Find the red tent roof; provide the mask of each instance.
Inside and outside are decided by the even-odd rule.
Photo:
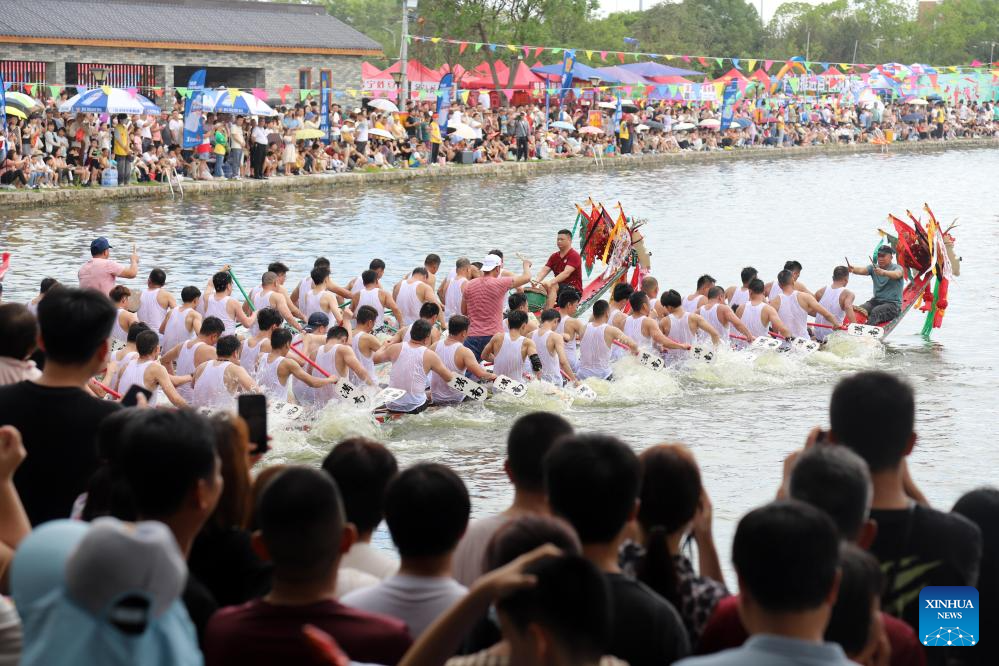
[[[839,70],[834,66],[830,66],[830,67],[819,75],[824,76],[847,76]]]
[[[522,61],[518,61],[512,85],[508,86],[510,73],[508,67],[501,62],[496,62],[496,71],[500,89],[504,89],[508,87],[515,89],[530,89],[543,83],[544,79],[536,74]],[[487,88],[492,89],[497,87],[488,66],[485,62],[474,69],[479,74],[473,78],[467,78],[462,81],[462,86],[471,89]]]
[[[440,81],[441,76],[437,71],[428,68],[418,61],[409,59],[407,69],[407,79],[410,81],[431,81],[436,82]],[[385,75],[390,75],[395,72],[401,71],[401,61],[397,61],[391,66],[381,73]]]
[[[453,72],[455,81],[458,82],[475,76],[475,74],[465,68],[460,64],[456,64]],[[450,64],[443,64],[437,71],[441,78],[447,73],[451,71]]]
[[[748,80],[746,76],[740,71],[733,67],[730,71],[714,80],[716,82],[726,82],[731,79],[734,78],[738,79],[743,82]]]
[[[388,74],[382,72],[380,68],[367,62],[362,62],[361,69],[361,75],[362,79],[391,78]]]
[[[751,74],[749,78],[757,80],[765,85],[769,85],[770,81],[770,77],[761,69],[757,69]]]

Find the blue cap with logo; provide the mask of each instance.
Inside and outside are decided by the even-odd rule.
[[[307,332],[311,332],[319,328],[328,326],[330,322],[329,318],[324,312],[315,312],[310,315],[305,329]]]
[[[102,236],[92,241],[90,248],[92,254],[98,254],[112,248],[107,238]]]

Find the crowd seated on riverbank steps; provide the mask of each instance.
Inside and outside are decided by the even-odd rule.
[[[453,106],[444,132],[435,129],[434,103],[413,101],[401,115],[367,107],[331,108],[333,139],[329,146],[314,138],[302,138],[303,131],[319,129],[319,103],[310,97],[292,106],[279,106],[277,116],[269,119],[206,114],[202,143],[192,150],[182,150],[183,108],[180,103],[161,115],[114,116],[58,113],[54,99],[26,119],[9,116],[4,146],[0,151],[0,188],[97,187],[168,181],[255,178],[517,161],[568,159],[598,159],[691,151],[736,150],[753,145],[783,149],[841,143],[870,143],[888,146],[894,142],[999,137],[999,104],[993,102],[877,103],[873,106],[792,103],[772,109],[745,99],[737,104],[733,127],[719,132],[717,104],[690,102],[652,102],[632,113],[624,113],[619,127],[613,123],[614,109],[604,109],[597,121],[583,104],[568,110],[552,109],[546,122],[544,105],[490,108],[485,94],[479,104]]]

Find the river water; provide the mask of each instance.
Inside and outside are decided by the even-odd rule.
[[[385,440],[404,465],[420,459],[441,462],[456,468],[469,486],[476,516],[501,509],[511,496],[502,471],[505,434],[515,416],[531,408],[557,409],[581,429],[611,429],[638,450],[657,442],[684,442],[694,449],[715,506],[716,534],[727,570],[730,540],[739,515],[774,496],[784,455],[801,444],[812,425],[826,425],[829,394],[838,378],[857,369],[880,368],[904,375],[917,389],[919,441],[911,459],[913,475],[933,504],[946,509],[965,491],[995,480],[999,454],[994,444],[999,356],[993,335],[999,330],[999,303],[994,296],[999,252],[999,150],[976,149],[927,154],[872,154],[764,159],[507,178],[477,178],[385,184],[366,190],[319,189],[263,195],[74,206],[0,213],[0,246],[15,256],[5,283],[5,300],[28,300],[46,274],[73,283],[93,237],[108,235],[120,260],[135,242],[142,257],[140,276],[155,265],[164,268],[175,295],[184,284],[201,284],[224,263],[231,263],[248,288],[271,260],[280,259],[292,267],[289,288],[303,276],[320,253],[332,259],[334,278],[342,283],[359,273],[375,255],[388,261],[387,283],[419,264],[429,251],[443,255],[446,268],[459,255],[479,258],[492,248],[528,253],[539,267],[553,249],[555,232],[574,223],[574,204],[590,197],[649,221],[644,230],[660,286],[692,294],[697,276],[708,271],[723,285],[737,284],[740,268],[753,264],[769,282],[788,258],[802,261],[802,281],[814,290],[827,283],[832,270],[847,254],[855,263],[871,253],[889,212],[919,211],[927,201],[943,223],[958,219],[957,252],[964,257],[961,277],[953,281],[945,324],[928,342],[919,337],[923,314],[913,311],[882,347],[848,341],[808,359],[760,358],[753,366],[728,357],[715,364],[655,375],[637,365],[620,370],[621,381],[597,387],[600,397],[594,404],[566,407],[534,393],[517,405],[503,400],[413,417],[383,427],[345,412],[323,413],[310,434],[278,433],[273,461],[319,461],[335,440],[351,432]],[[850,285],[862,302],[871,294],[868,278],[854,277]]]

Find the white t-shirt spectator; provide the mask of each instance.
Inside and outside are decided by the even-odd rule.
[[[345,605],[370,612],[386,615],[402,620],[406,623],[413,638],[417,638],[442,614],[467,594],[467,589],[450,577],[427,577],[398,574],[373,587],[362,589],[343,596],[340,601]]]
[[[181,135],[183,127],[183,121],[178,118],[172,118],[168,123],[168,128],[170,136],[170,141],[164,143],[173,144],[181,144]]]
[[[257,125],[252,131],[252,139],[254,143],[259,144],[267,145],[268,141],[268,131],[263,125]]]
[[[489,94],[487,90],[482,90],[478,95],[478,103],[482,108],[486,110],[490,109],[491,105],[491,99]]]

